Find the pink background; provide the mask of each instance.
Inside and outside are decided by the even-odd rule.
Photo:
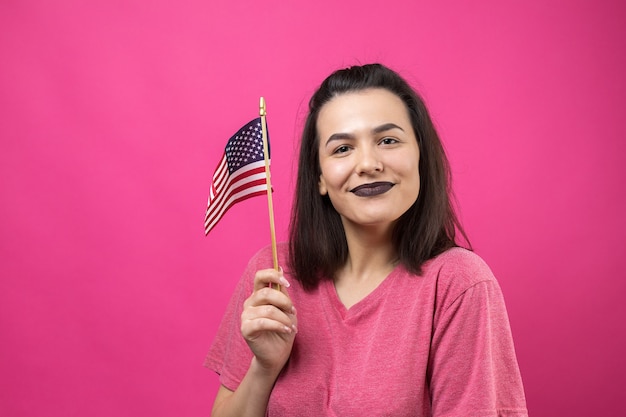
[[[216,376],[201,366],[231,292],[250,255],[269,242],[266,201],[259,197],[235,206],[207,239],[203,234],[202,223],[211,175],[229,135],[257,114],[259,95],[267,98],[273,153],[274,199],[278,238],[285,239],[294,179],[294,152],[309,94],[330,71],[349,64],[382,61],[404,74],[425,96],[450,155],[462,217],[477,252],[491,265],[505,293],[532,416],[615,416],[622,413],[626,370],[624,239],[626,128],[626,8],[622,1],[362,1],[260,2],[224,1],[3,1],[0,11],[0,416],[207,416],[218,384]]]

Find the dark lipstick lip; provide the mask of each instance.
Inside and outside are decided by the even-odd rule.
[[[392,188],[395,184],[388,182],[375,182],[373,183],[363,184],[356,187],[349,191],[359,196],[370,196],[382,194]]]

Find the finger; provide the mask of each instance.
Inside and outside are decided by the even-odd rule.
[[[258,319],[249,320],[242,323],[241,330],[242,335],[246,340],[251,340],[263,333],[269,332],[287,335],[297,332],[294,328],[266,318],[256,318]]]
[[[241,317],[242,321],[253,320],[259,318],[265,318],[276,321],[280,322],[285,325],[289,326],[293,323],[292,316],[293,316],[276,307],[272,305],[264,305],[260,306],[252,306],[247,308],[242,311]]]
[[[273,331],[283,333],[290,333],[296,330],[295,324],[292,318],[293,315],[289,315],[275,307],[270,305],[265,305],[256,307],[249,307],[242,312],[241,320],[242,326],[241,330],[244,335],[249,335],[264,331]]]
[[[282,268],[279,270],[271,269],[259,270],[255,275],[254,283],[254,287],[255,291],[262,288],[267,287],[273,284],[276,288],[280,287],[284,287],[288,288],[290,284],[285,278],[283,273]]]
[[[293,309],[293,313],[291,313],[287,314],[291,321],[291,327],[294,331],[296,334],[298,331],[298,319],[296,313],[295,306]]]
[[[285,312],[286,313],[295,314],[296,311],[292,301],[286,293],[280,292],[268,287],[264,287],[254,292],[249,298],[245,300],[243,305],[244,309],[251,307],[258,307],[267,305],[272,306]]]

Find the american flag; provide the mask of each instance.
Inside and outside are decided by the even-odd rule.
[[[204,226],[206,235],[214,227],[228,209],[236,203],[254,196],[266,194],[267,190],[263,145],[261,119],[260,117],[253,120],[244,126],[228,140],[223,157],[215,171],[209,197]],[[268,139],[268,154],[269,152],[269,137]]]

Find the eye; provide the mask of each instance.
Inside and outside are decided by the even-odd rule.
[[[347,152],[350,150],[349,146],[345,145],[342,145],[338,147],[333,151],[334,154],[338,154]]]
[[[384,137],[379,143],[383,145],[390,145],[400,142],[396,139],[391,137]]]

